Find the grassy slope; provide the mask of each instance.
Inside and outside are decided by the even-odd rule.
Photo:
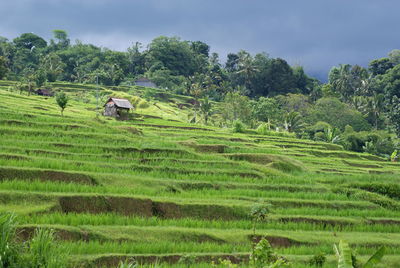
[[[184,123],[191,111],[186,108],[178,109],[190,101],[185,97],[163,94],[147,108],[137,110],[134,121],[117,121],[111,118],[95,117],[95,87],[60,83],[53,85],[68,91],[71,101],[62,118],[53,98],[23,95],[8,91],[10,83],[1,81],[0,89],[0,211],[16,211],[23,231],[28,235],[33,226],[44,226],[54,228],[58,231],[61,240],[79,260],[108,265],[126,256],[139,255],[163,256],[166,261],[177,261],[170,255],[197,254],[209,263],[211,254],[246,254],[250,251],[251,221],[248,215],[249,209],[261,199],[274,205],[268,221],[257,224],[257,235],[267,235],[278,252],[285,255],[299,267],[313,254],[323,252],[332,256],[332,244],[343,238],[349,241],[361,256],[371,254],[380,244],[388,247],[385,267],[395,267],[400,261],[400,203],[397,196],[390,197],[366,191],[365,184],[371,182],[386,185],[399,183],[400,164],[387,162],[372,155],[348,152],[330,144],[284,137],[247,134],[232,134],[229,130]],[[133,93],[140,93],[141,88],[118,88],[117,95],[129,96]],[[101,94],[105,95],[111,90],[101,88]],[[326,267],[333,267],[333,255]]]

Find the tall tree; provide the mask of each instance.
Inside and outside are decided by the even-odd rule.
[[[329,75],[329,83],[333,86],[334,90],[340,93],[343,100],[348,102],[351,100],[351,96],[356,95],[363,95],[367,89],[365,88],[368,83],[369,76],[367,70],[360,66],[356,65],[352,66],[348,64],[342,64],[338,67],[334,67],[330,70]]]
[[[169,37],[161,36],[156,38],[150,43],[148,47],[148,51],[146,57],[147,64],[150,69],[153,66],[159,66],[158,69],[162,69],[164,67],[171,71],[172,75],[182,75],[186,76],[193,75],[196,71],[196,66],[195,61],[193,55],[193,51],[188,43],[180,40],[180,38],[176,37]]]
[[[32,33],[25,33],[18,37],[13,40],[14,44],[19,48],[23,48],[30,49],[30,50],[34,48],[43,48],[47,46],[47,42],[42,38],[39,36]]]
[[[0,80],[4,78],[8,72],[9,70],[6,65],[6,58],[2,56],[0,56]]]
[[[398,49],[394,49],[396,50],[392,50],[389,54],[389,56],[388,54],[390,60],[393,65],[397,65],[400,64],[400,50]]]
[[[400,137],[400,98],[394,95],[390,103],[390,109],[388,115],[394,129],[398,137]]]
[[[279,104],[275,98],[269,98],[261,97],[254,103],[253,108],[253,114],[256,119],[264,122],[277,121],[280,119],[282,112],[279,106]]]
[[[221,106],[221,113],[224,120],[233,123],[233,121],[238,120],[243,121],[241,122],[248,123],[251,119],[251,115],[252,111],[249,98],[240,94],[237,92],[228,92],[225,97],[223,102]]]
[[[53,35],[57,42],[55,45],[57,46],[57,49],[63,49],[67,48],[70,44],[70,40],[69,40],[67,32],[64,30],[53,30]],[[52,41],[53,43],[53,40]]]
[[[51,53],[41,56],[40,61],[39,68],[45,71],[47,78],[48,82],[53,82],[57,80],[62,72],[63,72],[65,65],[59,56],[53,52],[52,53]]]
[[[370,71],[374,76],[382,74],[384,74],[390,69],[394,67],[394,65],[392,61],[388,58],[380,58],[382,59],[377,59],[373,60],[369,63],[369,67],[368,67]]]
[[[236,73],[242,77],[243,77],[243,84],[246,88],[251,95],[254,91],[252,87],[252,80],[257,72],[259,72],[259,70],[255,64],[254,63],[252,56],[247,52],[243,50],[238,53],[239,58],[238,65],[238,70]]]
[[[145,57],[144,53],[141,53],[142,45],[140,42],[137,42],[127,49],[127,50],[129,65],[129,72],[136,76],[136,75],[143,74],[145,71]]]
[[[374,94],[374,96],[370,97],[369,100],[368,105],[368,109],[371,114],[373,118],[373,122],[375,130],[376,129],[378,129],[378,126],[379,120],[381,116],[385,109],[384,95],[382,94]]]
[[[32,68],[25,68],[23,74],[23,78],[24,82],[28,85],[28,94],[29,96],[32,92],[35,85],[36,75],[35,70]]]
[[[210,117],[211,113],[212,105],[208,97],[206,97],[200,101],[200,109],[201,113],[203,116],[205,124],[207,125],[209,117]]]
[[[225,69],[229,72],[236,72],[238,69],[239,57],[238,55],[233,53],[229,53],[227,56],[227,60],[225,65]]]

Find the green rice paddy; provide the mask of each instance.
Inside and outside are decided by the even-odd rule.
[[[400,165],[372,155],[344,151],[340,146],[280,135],[266,136],[251,134],[234,134],[228,129],[189,124],[184,121],[190,112],[187,108],[179,109],[188,98],[170,94],[168,100],[155,100],[159,105],[135,111],[132,120],[121,121],[96,115],[96,105],[93,86],[55,83],[53,87],[65,89],[71,100],[62,118],[53,98],[22,95],[9,90],[11,82],[1,81],[0,89],[0,212],[12,211],[17,214],[20,230],[41,226],[55,229],[60,241],[69,251],[76,267],[111,266],[125,259],[134,258],[148,268],[156,261],[163,267],[186,267],[177,261],[188,253],[199,261],[197,267],[212,267],[211,262],[220,258],[235,257],[245,261],[251,250],[252,222],[249,213],[252,206],[261,202],[269,202],[273,208],[267,220],[256,224],[256,235],[266,236],[277,252],[287,257],[295,267],[308,267],[307,262],[314,254],[325,253],[329,258],[324,267],[336,267],[332,245],[342,239],[347,240],[361,257],[365,258],[383,244],[388,248],[381,267],[400,267],[400,169]],[[134,94],[141,89],[121,88],[125,94]],[[84,102],[79,98],[83,93],[86,97]]]

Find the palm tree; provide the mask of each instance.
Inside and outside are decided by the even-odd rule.
[[[369,100],[368,105],[371,112],[373,116],[374,120],[374,126],[376,130],[378,127],[378,121],[384,109],[384,95],[382,94],[377,94],[375,93]]]
[[[31,95],[35,82],[35,70],[29,67],[24,70],[24,74],[23,79],[28,86],[28,95]]]
[[[195,100],[193,105],[194,115],[193,119],[191,121],[197,122],[197,111],[199,107],[199,99],[203,93],[203,90],[200,84],[198,83],[193,83],[191,87],[192,87],[191,94],[193,95],[194,99]]]
[[[212,105],[208,98],[209,97],[205,97],[204,99],[200,101],[200,110],[202,114],[206,125],[207,125],[209,116],[211,115],[211,111]]]
[[[286,113],[284,116],[284,126],[286,131],[291,132],[301,127],[302,125],[301,121],[301,117],[299,113],[294,111],[293,111]]]
[[[351,65],[347,64],[342,64],[338,66],[340,67],[334,67],[330,70],[329,77],[329,83],[333,86],[335,90],[341,93],[343,97],[347,99],[350,85],[351,77],[350,73]]]
[[[366,109],[366,107],[368,104],[368,98],[364,96],[353,96],[351,99],[351,107],[352,105],[355,109],[364,114]]]
[[[259,70],[254,63],[253,59],[250,54],[244,51],[239,53],[239,61],[238,65],[239,69],[236,73],[238,74],[242,74],[244,77],[244,82],[245,86],[249,91],[251,87],[251,79],[254,77],[255,73],[259,72]]]

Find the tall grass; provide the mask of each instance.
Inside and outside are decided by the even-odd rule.
[[[34,235],[32,239],[29,243],[29,248],[27,258],[32,268],[62,268],[67,267],[67,258],[68,254],[65,249],[65,247],[61,247],[54,239],[54,231],[50,229],[36,229]]]
[[[76,242],[68,242],[66,241],[62,243],[72,254],[103,254],[107,253],[122,254],[154,254],[177,253],[191,253],[195,252],[200,253],[229,253],[250,252],[250,243],[238,244],[223,244],[207,242],[201,242],[203,243],[187,241],[183,242],[163,241],[162,240],[156,243],[126,242],[120,242],[108,241],[104,242],[96,241],[84,242],[80,241]]]
[[[16,226],[15,215],[11,213],[2,213],[0,216],[0,232],[1,236],[0,237],[0,267],[3,268],[9,267],[13,267],[15,263],[17,263],[19,251],[18,253],[17,245],[14,242],[15,237],[16,233]]]

